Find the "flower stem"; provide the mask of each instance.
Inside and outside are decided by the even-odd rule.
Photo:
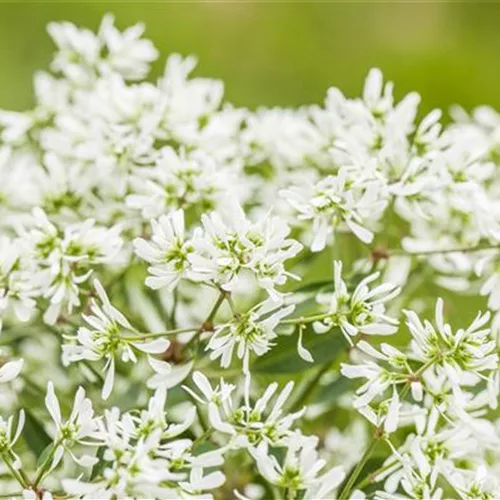
[[[213,320],[223,302],[227,297],[228,296],[227,292],[223,291],[222,290],[219,296],[212,309],[207,318],[204,322],[204,324],[208,324],[212,323]]]
[[[37,472],[35,480],[32,485],[33,489],[37,488],[40,483],[44,478],[45,475],[50,466],[56,451],[61,444],[62,441],[60,439],[55,442],[52,449],[43,462]]]
[[[353,471],[350,475],[348,480],[338,498],[340,500],[345,500],[349,499],[351,491],[358,477],[374,450],[378,443],[378,438],[375,437],[364,453],[357,465]]]
[[[377,477],[394,466],[397,462],[392,462],[390,463],[385,465],[376,470],[375,472],[371,473],[356,486],[356,489],[360,489],[360,490],[369,485],[372,483],[377,481]]]
[[[139,341],[143,340],[146,341],[149,339],[167,336],[180,334],[181,333],[185,333],[194,331],[199,329],[199,327],[190,327],[186,328],[181,328],[167,331],[163,332],[151,333],[140,333],[139,335],[130,337],[125,337],[126,340],[131,341]]]
[[[399,249],[387,250],[388,256],[403,255],[416,256],[435,255],[451,253],[471,253],[480,251],[484,250],[495,249],[500,249],[500,245],[497,244],[493,245],[480,245],[473,247],[459,247],[444,249],[427,250],[414,252],[403,250],[405,249]]]
[[[23,477],[24,473],[21,474],[21,472],[15,469],[15,468],[8,453],[3,453],[2,456],[4,462],[7,466],[13,476],[24,489],[27,485],[27,483]]]

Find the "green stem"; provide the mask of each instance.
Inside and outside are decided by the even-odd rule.
[[[45,459],[44,461],[38,470],[36,476],[36,478],[32,485],[33,489],[37,488],[40,483],[43,479],[48,469],[49,469],[55,453],[58,447],[61,445],[62,441],[60,438],[59,440],[55,442],[52,449]]]
[[[124,337],[125,340],[130,341],[146,341],[153,338],[157,338],[166,336],[175,335],[182,333],[185,333],[197,330],[200,328],[198,327],[189,327],[187,328],[181,328],[167,331],[163,332],[151,333],[140,333],[139,335],[130,337]]]
[[[227,292],[223,291],[222,290],[219,296],[207,318],[204,322],[205,323],[212,323],[213,320],[223,302],[226,298],[228,296]]]
[[[171,310],[167,317],[168,327],[173,329],[177,327],[176,320],[176,314],[178,302],[178,289],[176,288],[173,293],[173,302]]]
[[[27,475],[21,467],[18,471],[19,473],[26,485],[29,485],[30,481]]]
[[[377,476],[388,470],[394,466],[396,462],[392,462],[382,467],[381,467],[374,472],[369,474],[368,476],[359,483],[358,484],[355,489],[359,489],[360,490],[369,485],[372,483],[377,481]]]
[[[203,322],[200,327],[196,328],[196,329],[200,334],[201,332],[213,329],[214,325],[212,323],[214,318],[222,304],[225,299],[229,299],[230,297],[228,293],[222,290],[218,298],[208,316]],[[199,335],[195,335],[183,346],[183,350],[187,350],[192,346],[194,342],[199,341]]]
[[[352,489],[359,475],[373,452],[375,448],[378,443],[378,438],[374,438],[371,443],[365,451],[362,457],[353,471],[350,475],[348,480],[339,497],[338,496],[339,500],[348,500]]]
[[[495,249],[500,249],[500,245],[496,244],[497,245],[480,245],[473,247],[458,247],[440,250],[440,249],[431,250],[414,252],[403,250],[405,249],[392,249],[387,250],[389,256],[401,255],[418,256],[432,255],[452,253],[458,253],[460,252],[465,253],[469,252],[471,253],[484,250]]]
[[[9,457],[7,453],[2,453],[2,457],[5,463],[13,476],[23,488],[26,488],[27,484],[23,478],[22,474],[17,470],[14,467],[10,457]]]

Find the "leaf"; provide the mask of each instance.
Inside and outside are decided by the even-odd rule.
[[[307,362],[300,358],[297,352],[297,346],[298,338],[297,333],[289,336],[280,336],[277,341],[277,345],[274,346],[270,352],[257,359],[253,365],[252,371],[263,373],[292,373],[307,370],[319,364],[323,364],[332,361],[345,350],[348,346],[339,328],[334,328],[322,335],[316,334],[310,325],[304,330],[303,345],[312,355],[314,362],[312,363]]]
[[[43,425],[29,410],[25,410],[25,415],[26,419],[22,434],[25,441],[31,450],[35,454],[37,458],[41,457],[46,448],[52,444],[52,440],[46,432]]]
[[[334,286],[332,279],[315,281],[303,285],[293,290],[293,293],[305,293],[303,294],[317,292],[326,288],[333,290]]]
[[[37,470],[44,463],[46,459],[53,450],[53,444],[51,441],[51,443],[47,445],[37,459]]]
[[[321,388],[318,392],[315,398],[315,401],[320,402],[326,402],[331,405],[338,404],[339,398],[348,391],[353,389],[355,385],[354,381],[343,376],[339,375],[336,379]]]

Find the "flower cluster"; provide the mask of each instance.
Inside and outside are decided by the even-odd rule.
[[[291,109],[248,109],[225,102],[222,81],[190,76],[197,59],[172,54],[155,84],[147,76],[159,54],[139,24],[120,32],[108,14],[96,33],[66,22],[51,23],[47,29],[57,48],[48,70],[34,75],[35,107],[27,112],[0,110],[0,496],[35,499],[207,498],[271,499],[492,499],[500,497],[500,421],[497,414],[500,391],[500,114],[484,106],[471,113],[454,107],[448,125],[443,125],[439,109],[419,118],[419,95],[413,92],[397,101],[379,69],[370,69],[360,98],[347,98],[336,88],[329,89],[323,104]]]

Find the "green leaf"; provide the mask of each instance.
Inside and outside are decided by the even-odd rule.
[[[46,432],[43,425],[29,410],[25,410],[25,416],[26,418],[24,427],[22,433],[24,439],[28,446],[37,458],[41,457],[45,450],[52,444],[52,440]]]
[[[303,285],[293,290],[294,293],[311,293],[318,292],[321,290],[328,289],[333,290],[334,284],[332,279],[327,279],[329,280],[324,280],[314,281]]]
[[[339,375],[336,379],[321,388],[318,392],[315,398],[315,401],[320,402],[326,402],[330,405],[334,405],[338,403],[340,397],[345,393],[350,390],[352,390],[355,385],[354,381],[343,376]]]
[[[263,373],[292,373],[307,370],[319,364],[328,363],[336,358],[349,347],[339,328],[334,328],[322,335],[316,334],[310,325],[304,330],[303,341],[304,347],[309,350],[314,360],[313,363],[306,362],[300,358],[297,352],[297,346],[298,336],[297,332],[289,336],[282,336],[277,339],[277,345],[273,347],[271,351],[263,356],[257,359],[253,365],[252,371]]]
[[[41,468],[40,467],[45,461],[49,455],[53,450],[53,444],[52,442],[46,446],[40,455],[38,455],[37,460],[37,469]]]

